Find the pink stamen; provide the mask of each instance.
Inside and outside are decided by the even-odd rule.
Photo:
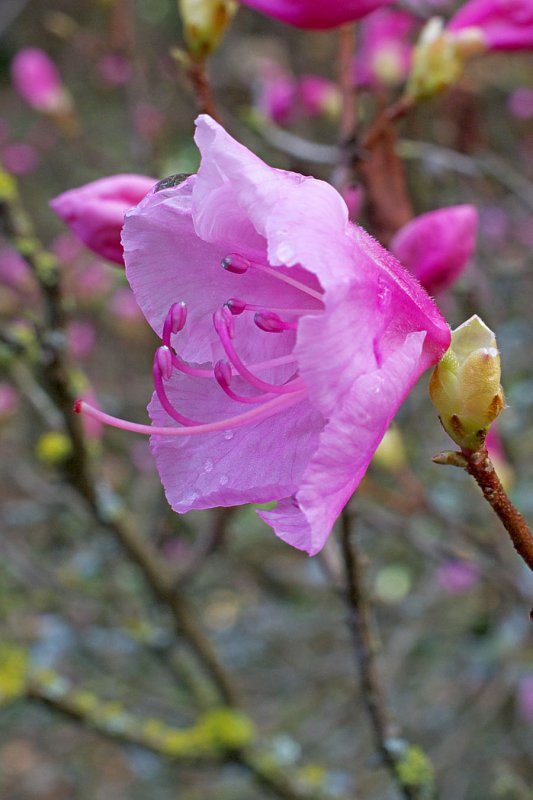
[[[254,323],[263,331],[271,333],[280,333],[287,330],[297,330],[297,323],[284,321],[281,317],[274,312],[270,311],[262,311],[256,313],[254,316]]]
[[[168,347],[170,347],[171,335],[177,333],[183,329],[185,325],[187,317],[187,307],[185,302],[181,301],[172,305],[169,310],[164,323],[162,339],[164,344]]]
[[[236,253],[232,253],[222,259],[221,264],[223,268],[236,274],[244,274],[251,267],[260,271],[288,284],[310,296],[322,302],[324,294],[309,287],[303,283],[285,274],[274,268],[250,260]]]
[[[161,405],[170,417],[179,423],[185,426],[194,426],[202,424],[185,416],[176,410],[169,400],[164,387],[163,378],[170,378],[172,373],[172,363],[168,347],[164,346],[157,349],[154,355],[153,368],[153,377],[155,390]]]
[[[278,307],[266,309],[265,304],[262,305],[249,303],[239,298],[232,297],[226,301],[225,306],[229,308],[230,312],[235,316],[241,315],[244,311],[256,311],[279,312],[293,316],[301,316],[322,310],[320,309],[298,308],[278,308]]]
[[[82,400],[77,400],[74,405],[74,412],[85,414],[103,423],[120,429],[147,435],[166,436],[187,436],[211,433],[230,429],[243,427],[253,422],[261,421],[277,414],[299,403],[307,397],[307,392],[303,390],[291,394],[273,398],[260,406],[233,417],[211,423],[204,423],[190,427],[169,427],[153,426],[130,422],[105,413]]]
[[[232,375],[231,365],[227,361],[220,360],[215,365],[214,372],[215,378],[222,389],[233,401],[244,403],[253,404],[261,403],[272,398],[272,393],[266,393],[252,397],[240,395],[234,392],[230,386]]]
[[[236,369],[237,373],[255,387],[264,392],[279,394],[293,393],[305,387],[303,381],[296,379],[288,383],[281,385],[274,384],[264,381],[251,372],[242,361],[236,352],[231,341],[232,335],[232,331],[228,324],[228,318],[233,323],[231,312],[226,308],[222,308],[215,312],[213,319],[215,327],[227,356],[233,367]]]

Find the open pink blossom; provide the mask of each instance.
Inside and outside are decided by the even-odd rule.
[[[69,227],[74,234],[91,250],[107,260],[123,265],[123,253],[120,237],[126,211],[139,203],[155,182],[153,178],[132,174],[122,174],[97,180],[63,193],[51,201],[50,205],[55,212]]]
[[[58,71],[54,63],[44,51],[38,48],[24,48],[17,53],[11,64],[11,74],[14,86],[19,95],[31,106],[37,110],[51,114],[65,113],[70,110],[71,103],[70,98],[64,87]]]
[[[359,227],[349,223],[345,202],[330,184],[270,167],[230,137],[210,116],[198,118],[196,140],[203,158],[197,175],[149,194],[126,218],[123,236],[127,276],[143,313],[163,342],[155,352],[153,372],[156,391],[148,409],[154,426],[138,425],[100,414],[82,401],[76,409],[128,430],[152,434],[151,444],[168,500],[175,511],[278,501],[276,509],[258,512],[284,541],[313,555],[322,548],[339,513],[359,483],[394,414],[422,371],[439,359],[450,343],[449,328],[430,298],[392,256]]]
[[[318,29],[326,29],[338,26],[346,22],[357,20],[365,16],[381,6],[389,4],[393,0],[241,0],[241,4],[249,6],[267,15],[301,28]]]
[[[475,29],[481,33],[490,50],[528,50],[533,48],[533,0],[471,0],[460,7],[447,26],[449,31],[458,31],[470,28]]]
[[[427,291],[433,294],[440,292],[452,285],[461,275],[468,263],[475,249],[478,219],[477,209],[470,205],[459,205],[440,209],[420,215],[408,223],[397,232],[390,244],[391,251],[418,279]]]
[[[383,8],[371,15],[361,23],[360,34],[360,42],[355,63],[355,79],[359,85],[373,87],[394,86],[404,81],[410,71],[412,46],[409,38],[416,26],[416,18],[408,12],[396,9]]]

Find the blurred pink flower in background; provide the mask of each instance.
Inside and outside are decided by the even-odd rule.
[[[259,65],[258,76],[255,89],[255,106],[262,117],[279,125],[286,124],[291,118],[295,111],[297,86],[294,78],[273,61],[264,61]]]
[[[168,500],[176,511],[278,500],[276,509],[258,512],[284,541],[313,555],[323,547],[336,518],[361,479],[395,412],[422,372],[440,358],[450,343],[450,330],[429,297],[393,257],[360,228],[349,223],[345,202],[328,183],[269,167],[231,137],[208,116],[198,118],[196,140],[203,158],[198,173],[175,187],[150,193],[127,217],[123,235],[128,278],[141,309],[163,342],[154,355],[153,372],[156,393],[149,408],[154,427],[139,425],[101,415],[82,402],[76,408],[126,430],[151,433],[152,448]]]
[[[478,220],[477,210],[472,205],[458,205],[429,212],[414,218],[397,232],[390,244],[391,251],[418,279],[427,291],[433,294],[450,287],[460,276],[466,267],[475,249]]]
[[[417,26],[417,19],[411,14],[403,10],[383,8],[372,14],[361,23],[359,45],[355,62],[355,81],[361,86],[373,87],[394,86],[404,81],[409,73],[411,62],[412,45],[409,38]]]
[[[100,179],[61,194],[50,202],[52,209],[69,227],[74,234],[91,250],[107,260],[123,265],[123,251],[120,238],[125,212],[138,203],[155,183],[153,178],[132,174],[119,174],[111,177]]]
[[[60,75],[55,65],[48,55],[41,49],[31,47],[20,50],[11,62],[11,73],[13,84],[17,92],[30,106],[39,111],[51,114],[62,114],[71,110],[71,102],[70,97],[63,85]]]
[[[128,83],[131,77],[132,71],[131,65],[129,60],[120,54],[115,54],[111,53],[103,56],[97,65],[98,74],[102,80],[110,86],[122,86]]]
[[[447,25],[448,30],[457,31],[475,27],[481,33],[489,49],[494,50],[528,50],[533,48],[533,0],[471,0],[461,6]]]
[[[393,0],[241,0],[241,3],[267,15],[298,27],[316,29],[325,29],[337,26],[349,21],[360,19],[380,7],[389,4]]]
[[[466,561],[456,560],[447,562],[439,567],[437,575],[437,580],[440,587],[449,594],[456,594],[466,592],[476,584],[479,579],[479,569],[476,564]]]
[[[90,261],[92,262],[75,265],[74,269],[68,280],[68,286],[72,294],[82,303],[91,303],[95,301],[101,300],[110,292],[113,287],[114,282],[109,270],[103,263],[96,261]]]
[[[9,384],[5,382],[0,382],[0,423],[6,420],[16,412],[19,402],[19,396],[15,389]]]
[[[5,170],[14,175],[21,176],[30,174],[35,170],[39,163],[39,156],[35,148],[26,143],[13,143],[4,147],[0,155],[0,159]]]
[[[0,248],[0,283],[14,290],[20,294],[33,293],[35,286],[31,272],[26,262],[18,252],[10,247],[6,246]]]
[[[93,351],[96,340],[96,335],[94,327],[90,322],[75,319],[68,322],[67,333],[67,339],[69,351],[74,359],[83,360],[89,357]]]
[[[521,87],[513,91],[508,100],[508,109],[514,116],[520,119],[529,119],[533,117],[533,88],[525,87]]]
[[[320,76],[312,75],[304,75],[298,82],[298,94],[299,102],[305,115],[309,118],[313,118],[321,116],[327,116],[335,118],[339,115],[341,107],[341,96],[339,88],[336,84]]]
[[[365,194],[362,186],[348,185],[342,191],[342,195],[347,207],[350,220],[354,221],[358,219],[363,205]]]
[[[138,322],[142,320],[143,316],[132,291],[127,287],[123,287],[116,290],[110,301],[110,309],[119,321],[130,322]]]

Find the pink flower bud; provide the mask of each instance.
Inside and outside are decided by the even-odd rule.
[[[286,124],[294,113],[296,102],[296,81],[274,62],[267,61],[261,64],[257,83],[255,104],[261,116],[267,120],[280,125]]]
[[[101,179],[63,193],[51,201],[50,205],[56,213],[69,227],[76,236],[91,250],[107,260],[123,265],[123,251],[120,238],[125,212],[140,202],[154,184],[154,179],[148,177],[130,174],[124,174]]]
[[[436,293],[449,287],[457,280],[465,268],[475,248],[478,217],[476,209],[470,205],[459,205],[432,211],[415,218],[397,232],[390,245],[391,252],[412,272],[430,293]]]
[[[458,12],[453,16],[448,25],[448,30],[456,32],[469,28],[477,29],[482,35],[489,49],[494,50],[528,50],[533,48],[533,3],[529,0],[471,0],[459,8]]]
[[[242,4],[249,6],[267,15],[301,28],[318,29],[325,29],[335,27],[344,23],[362,18],[376,9],[391,2],[391,0],[331,0],[327,2],[323,0],[241,0]]]
[[[11,64],[11,75],[14,86],[19,95],[31,106],[38,111],[50,114],[60,114],[69,111],[71,106],[71,100],[63,84],[56,66],[45,52],[37,48],[24,48],[17,53]]]
[[[304,112],[307,117],[313,118],[321,116],[328,116],[334,118],[339,115],[341,106],[341,97],[339,89],[335,83],[316,75],[305,75],[300,79],[299,86],[299,98]]]
[[[384,8],[371,15],[361,24],[360,37],[360,44],[355,64],[355,79],[359,85],[371,87],[394,86],[404,81],[410,72],[412,47],[408,37],[413,31],[416,25],[416,20],[414,16],[404,11]]]

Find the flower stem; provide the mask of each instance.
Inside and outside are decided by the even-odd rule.
[[[462,454],[466,461],[465,469],[475,479],[482,491],[485,498],[502,522],[510,537],[515,549],[529,568],[533,571],[533,536],[524,518],[512,503],[503,487],[485,447],[476,452],[463,450]]]

